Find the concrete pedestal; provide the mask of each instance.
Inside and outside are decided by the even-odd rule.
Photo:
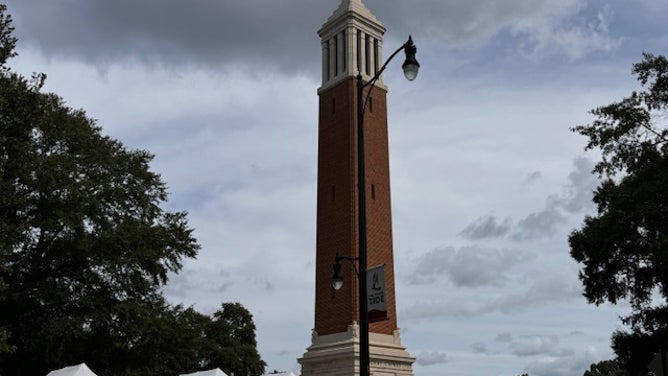
[[[347,332],[320,336],[313,332],[311,345],[298,361],[302,367],[302,376],[354,376],[359,375],[359,327],[356,323],[349,326]],[[401,344],[399,332],[397,329],[393,335],[370,333],[370,372],[372,376],[413,376],[412,365],[415,361]]]

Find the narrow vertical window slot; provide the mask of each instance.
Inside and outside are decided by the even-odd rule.
[[[357,53],[357,71],[361,73],[362,67],[362,61],[361,63],[362,55],[362,34],[360,30],[356,30],[357,38],[357,47],[356,45]]]
[[[338,43],[338,36],[336,36],[332,39],[334,39],[334,75],[335,77],[338,76],[339,71],[338,68],[339,54]]]
[[[370,75],[370,47],[369,49],[370,43],[370,37],[367,33],[365,36],[365,71],[367,75]]]
[[[374,38],[374,47],[373,51],[374,61],[374,74],[377,74],[379,69],[379,48],[378,39]]]
[[[326,75],[326,80],[329,81],[330,77],[330,49],[329,42],[327,42],[325,43],[326,55],[325,67]]]
[[[342,53],[343,57],[342,62],[342,71],[345,72],[347,71],[347,55],[348,57],[347,50],[347,45],[346,30],[345,30],[341,32],[342,36]]]
[[[376,195],[375,184],[372,184],[371,187],[371,194],[372,200],[375,200],[376,199]]]

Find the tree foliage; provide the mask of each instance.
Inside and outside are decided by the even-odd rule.
[[[5,64],[8,59],[15,56],[16,54],[14,50],[17,40],[12,34],[13,31],[11,15],[7,14],[6,9],[7,9],[5,4],[0,4],[0,66]]]
[[[6,13],[6,5],[0,3],[0,75],[6,74],[5,73],[4,63],[11,57],[15,56],[14,49],[16,42],[16,38],[12,36],[13,29],[11,16]],[[12,349],[8,342],[9,334],[5,329],[0,326],[0,354],[11,351]],[[7,248],[0,242],[0,258],[9,253]],[[0,294],[6,289],[5,283],[0,276]],[[0,264],[0,271],[4,267]],[[0,232],[3,230],[0,227]]]
[[[658,349],[659,344],[668,342],[668,188],[668,58],[646,54],[642,61],[634,65],[633,71],[643,88],[620,101],[592,110],[597,119],[590,124],[579,126],[573,130],[589,138],[587,149],[600,149],[603,158],[594,169],[602,179],[593,199],[597,206],[597,215],[586,217],[582,228],[571,233],[569,240],[572,257],[582,264],[580,278],[584,286],[584,294],[590,303],[601,304],[605,302],[616,303],[622,299],[631,303],[632,313],[622,319],[632,332],[618,331],[613,335],[613,347],[620,360],[635,374],[641,374],[650,358]]]
[[[0,375],[43,375],[51,370],[83,362],[103,376],[166,375],[197,371],[209,366],[234,371],[237,375],[261,374],[265,366],[256,350],[255,329],[250,313],[238,304],[226,305],[212,316],[203,315],[190,308],[169,305],[161,293],[170,273],[179,272],[185,259],[195,257],[199,247],[187,222],[186,212],[168,212],[161,207],[167,199],[166,188],[159,175],[149,170],[152,154],[143,150],[130,150],[116,140],[102,134],[101,129],[83,111],[69,108],[57,94],[40,92],[46,76],[36,73],[30,80],[13,72],[4,63],[14,55],[16,40],[12,35],[11,18],[0,3]]]
[[[213,314],[212,319],[205,328],[205,335],[209,342],[204,364],[204,368],[220,367],[226,374],[243,375],[259,375],[263,373],[266,364],[261,360],[257,352],[255,334],[255,325],[252,319],[252,315],[240,303],[224,303],[221,308]]]
[[[628,372],[621,367],[619,363],[615,360],[605,360],[591,365],[589,370],[585,371],[583,376],[630,376]]]

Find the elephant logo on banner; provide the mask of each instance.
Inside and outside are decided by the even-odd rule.
[[[378,272],[377,271],[373,273],[372,282],[372,290],[377,291],[378,291],[382,290],[382,286],[380,285],[379,280]]]
[[[367,269],[367,285],[368,307],[368,316],[369,322],[374,322],[388,319],[386,298],[385,289],[384,265],[379,266]]]

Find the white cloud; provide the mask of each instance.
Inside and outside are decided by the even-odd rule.
[[[600,52],[607,53],[621,46],[621,38],[610,36],[609,27],[613,14],[609,7],[604,7],[597,12],[595,17],[589,19],[584,17],[581,11],[586,5],[579,4],[570,11],[555,19],[548,18],[528,21],[524,20],[512,27],[514,33],[524,36],[524,44],[521,51],[526,55],[535,59],[542,59],[557,55],[563,55],[572,60],[582,59],[585,55]]]
[[[447,354],[442,352],[424,352],[426,353],[421,353],[416,356],[416,363],[422,366],[429,366],[446,363],[448,362]]]

